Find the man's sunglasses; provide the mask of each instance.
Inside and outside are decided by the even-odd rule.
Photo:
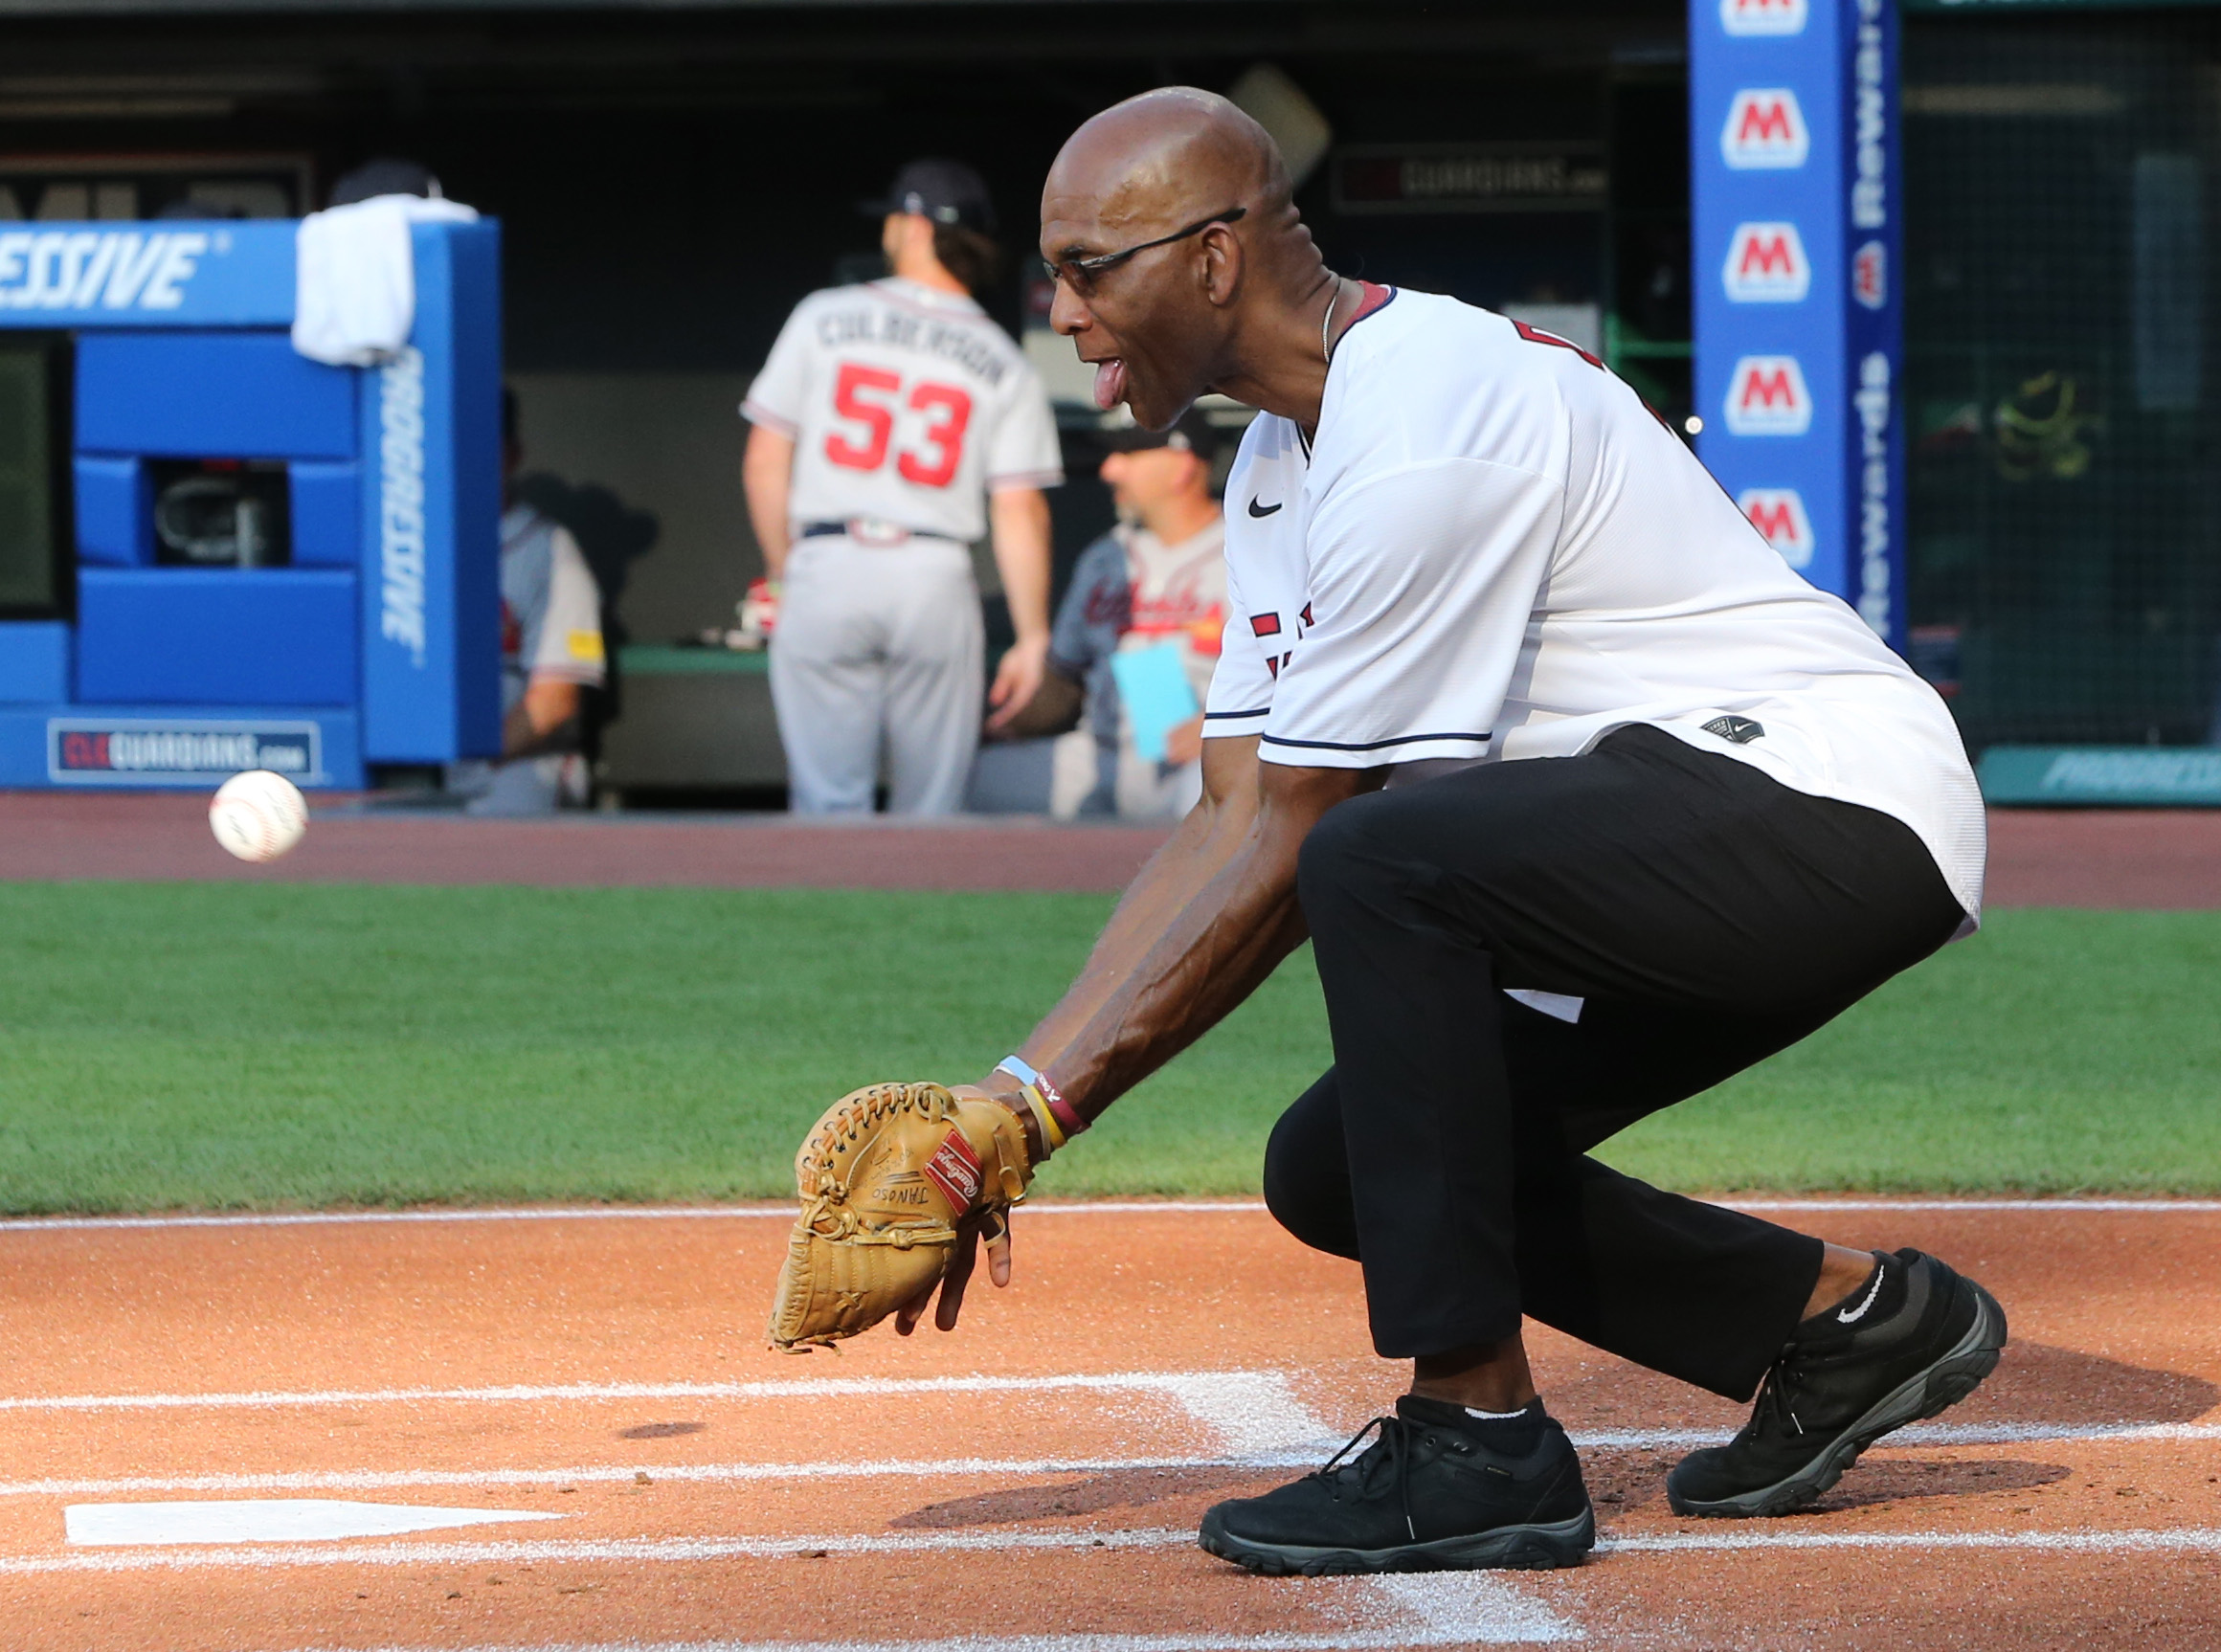
[[[1062,279],[1079,293],[1089,290],[1095,278],[1124,263],[1142,252],[1182,240],[1217,224],[1231,224],[1245,215],[1246,207],[1235,206],[1225,211],[1212,214],[1170,234],[1116,252],[1080,259],[1042,260],[1044,273],[1052,282]]]

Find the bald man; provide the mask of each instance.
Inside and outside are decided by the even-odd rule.
[[[1983,1288],[1918,1251],[1859,1252],[1643,1185],[1584,1155],[1618,1130],[1783,1049],[1975,924],[1982,891],[1985,819],[1960,738],[1941,701],[1840,603],[1796,577],[1633,391],[1566,341],[1451,300],[1345,279],[1323,266],[1268,138],[1223,99],[1171,88],[1108,109],[1069,139],[1044,186],[1041,248],[1058,281],[1051,322],[1097,369],[1096,398],[1161,430],[1208,389],[1257,406],[1226,489],[1229,624],[1207,704],[1203,798],[1128,892],[1077,983],[981,1089],[1033,1120],[1028,1086],[1067,1134],[1239,1005],[1308,934],[1325,996],[1335,1064],[1275,1127],[1264,1169],[1269,1208],[1299,1239],[1361,1263],[1377,1353],[1413,1362],[1409,1391],[1320,1473],[1208,1511],[1202,1547],[1261,1573],[1572,1565],[1594,1542],[1579,1459],[1537,1397],[1521,1339],[1522,1315],[1755,1409],[1734,1442],[1692,1454],[1669,1477],[1671,1506],[1685,1515],[1775,1514],[1810,1503],[1878,1436],[1963,1398],[1995,1365],[2006,1319]],[[970,1261],[944,1285],[936,1322],[953,1324]],[[988,1247],[991,1278],[1009,1278],[1008,1238]]]

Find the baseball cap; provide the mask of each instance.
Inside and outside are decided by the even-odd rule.
[[[442,192],[439,181],[421,162],[394,157],[376,157],[342,175],[332,186],[325,206],[337,207],[387,195],[403,194],[440,199]]]
[[[908,163],[898,171],[885,198],[860,203],[860,211],[870,217],[901,212],[920,214],[937,223],[962,227],[991,235],[996,230],[996,218],[985,182],[976,170],[959,161],[926,157]]]
[[[1154,432],[1132,422],[1132,414],[1122,407],[1118,411],[1124,422],[1114,425],[1107,424],[1097,432],[1097,439],[1107,452],[1132,452],[1172,447],[1194,453],[1207,464],[1217,456],[1221,435],[1200,411],[1191,406],[1167,431]]]

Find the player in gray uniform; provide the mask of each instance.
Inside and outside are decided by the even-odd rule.
[[[467,813],[507,815],[550,813],[564,799],[583,802],[586,787],[579,743],[583,692],[604,685],[606,669],[598,588],[572,533],[527,502],[511,502],[501,520],[502,670],[504,726],[503,758],[449,765],[446,788],[465,797]],[[513,479],[523,462],[514,395],[504,391],[505,470]]]
[[[869,813],[884,744],[894,814],[945,815],[960,810],[980,732],[984,682],[982,616],[968,547],[990,529],[1017,636],[985,697],[999,726],[1034,697],[1048,646],[1049,518],[1043,489],[1063,481],[1055,422],[1036,376],[1014,343],[970,297],[992,271],[994,220],[983,183],[968,167],[942,160],[904,167],[881,211],[889,279],[812,294],[792,314],[741,409],[752,424],[743,469],[751,515],[779,603],[770,677],[796,814]]]
[[[1205,416],[1192,409],[1166,432],[1151,432],[1130,422],[1099,437],[1111,451],[1100,470],[1117,504],[1120,523],[1083,550],[1056,617],[1043,694],[1029,716],[1063,727],[1084,684],[1087,726],[1061,737],[1054,754],[1049,812],[1059,816],[1113,815],[1132,819],[1178,820],[1200,795],[1201,704],[1220,656],[1226,614],[1223,518],[1209,486],[1218,437]],[[1113,661],[1123,653],[1174,648],[1196,699],[1194,715],[1166,730],[1161,758],[1143,757],[1119,690]]]

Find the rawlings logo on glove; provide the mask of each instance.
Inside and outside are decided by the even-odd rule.
[[[773,1347],[802,1351],[858,1334],[893,1313],[922,1302],[948,1276],[960,1240],[969,1248],[977,1234],[999,1238],[1009,1207],[1022,1200],[1033,1172],[1022,1126],[1015,1113],[993,1101],[956,1096],[942,1085],[919,1083],[872,1085],[844,1097],[820,1117],[796,1154],[796,1185],[802,1205],[780,1275],[768,1332]]]

